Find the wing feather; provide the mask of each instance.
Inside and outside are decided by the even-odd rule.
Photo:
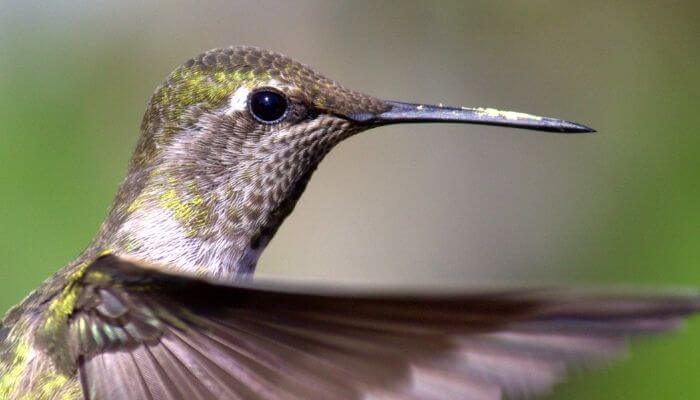
[[[73,355],[79,364],[79,376],[87,399],[264,399],[283,400],[306,399],[469,399],[476,400],[523,399],[548,392],[571,369],[579,369],[623,354],[627,337],[676,329],[684,317],[700,308],[698,297],[677,295],[588,295],[542,290],[441,295],[390,295],[308,292],[251,285],[225,286],[167,274],[107,255],[94,263],[84,276],[80,305],[71,318],[68,341]]]

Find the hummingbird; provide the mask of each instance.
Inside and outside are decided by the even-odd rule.
[[[175,69],[152,95],[142,121],[140,136],[126,175],[106,218],[92,242],[73,262],[59,270],[5,315],[0,326],[0,399],[472,399],[476,400],[523,399],[548,393],[567,371],[620,355],[628,337],[671,330],[700,308],[700,297],[693,293],[614,293],[545,288],[434,292],[381,291],[344,287],[327,287],[251,280],[258,258],[297,203],[318,164],[336,144],[360,132],[392,124],[438,122],[491,125],[567,134],[593,132],[583,124],[485,107],[452,107],[383,100],[351,90],[284,55],[254,47],[231,47],[204,52]]]

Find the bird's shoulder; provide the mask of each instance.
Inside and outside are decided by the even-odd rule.
[[[70,302],[66,300],[67,288],[74,287],[78,271],[84,271],[87,263],[77,261],[62,268],[25,297],[22,301],[8,310],[0,321],[0,398],[5,399],[30,398],[39,400],[52,398],[73,399],[81,398],[81,392],[73,367],[73,372],[59,367],[46,347],[47,338],[60,331],[60,325],[67,326],[66,314],[70,313]],[[59,316],[56,308],[59,303],[65,306],[63,319]]]

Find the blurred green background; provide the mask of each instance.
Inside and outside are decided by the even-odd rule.
[[[700,30],[698,1],[642,2],[577,1],[331,2],[142,2],[70,1],[44,2],[0,0],[0,255],[0,309],[7,309],[47,276],[78,254],[95,232],[125,171],[146,101],[157,84],[182,61],[206,49],[235,44],[255,44],[291,55],[353,88],[386,98],[449,104],[494,106],[575,120],[599,129],[598,135],[569,137],[473,126],[416,126],[384,128],[346,141],[324,161],[293,216],[284,225],[259,264],[260,274],[311,279],[419,285],[473,285],[544,283],[681,286],[700,286]],[[681,334],[633,346],[633,358],[560,386],[553,399],[700,399],[700,320],[695,320]]]

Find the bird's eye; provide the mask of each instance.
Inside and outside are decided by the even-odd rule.
[[[286,116],[288,109],[288,104],[284,95],[274,90],[268,89],[262,89],[251,94],[249,101],[249,109],[254,118],[263,123],[268,124],[273,124],[279,122]]]

